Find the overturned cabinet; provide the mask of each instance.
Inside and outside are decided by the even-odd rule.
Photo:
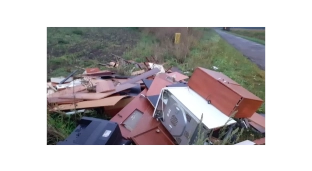
[[[179,145],[188,145],[195,144],[198,139],[198,134],[199,130],[203,130],[205,137],[207,137],[211,130],[215,129],[220,128],[226,125],[231,125],[236,123],[236,121],[230,118],[215,107],[207,102],[207,101],[193,90],[188,87],[167,87],[163,88],[159,97],[158,101],[154,110],[153,117],[162,123],[162,124],[169,132],[174,138]],[[201,115],[203,115],[202,124],[202,128],[199,128],[200,124]]]
[[[222,73],[210,70],[204,68],[198,67],[194,71],[188,83],[189,87],[196,92],[206,100],[225,114],[229,116],[234,112],[237,111],[235,118],[248,118],[252,116],[262,104],[263,100],[247,90],[237,83]]]

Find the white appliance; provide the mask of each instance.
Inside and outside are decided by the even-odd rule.
[[[240,142],[236,144],[233,145],[255,145],[255,143],[249,140],[245,140],[245,141]]]
[[[206,137],[208,136],[211,130],[225,126],[225,124],[230,125],[237,122],[226,115],[210,104],[203,98],[191,89],[188,87],[167,87],[162,89],[157,103],[154,111],[153,116],[155,118],[163,124],[165,128],[169,131],[179,145],[189,145],[193,144],[197,141],[200,121],[201,116],[203,113],[202,129]]]

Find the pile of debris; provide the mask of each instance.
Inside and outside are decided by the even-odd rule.
[[[132,76],[121,76],[114,72],[106,70],[102,71],[98,68],[86,68],[83,74],[77,75],[78,70],[66,77],[52,78],[47,86],[48,90],[48,111],[61,111],[69,115],[83,112],[88,109],[97,108],[104,108],[105,112],[112,118],[108,120],[84,117],[80,120],[77,127],[67,139],[57,144],[80,145],[92,144],[103,145],[126,145],[130,144],[143,145],[189,145],[196,144],[202,137],[205,141],[201,144],[213,145],[220,141],[219,134],[224,134],[223,139],[232,139],[236,136],[234,128],[251,128],[263,134],[265,133],[265,122],[264,117],[254,112],[262,105],[263,101],[259,98],[222,73],[199,67],[195,69],[190,78],[177,68],[166,69],[161,65],[155,64],[149,60],[143,63],[128,62],[135,65],[140,71],[132,72]],[[265,138],[254,141],[246,140],[235,145],[243,145],[264,144]],[[118,67],[118,62],[112,62],[106,66]]]

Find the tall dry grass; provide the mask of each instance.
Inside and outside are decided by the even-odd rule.
[[[203,33],[200,29],[196,29],[188,27],[145,27],[139,29],[147,34],[151,34],[155,36],[158,42],[158,43],[154,45],[153,50],[154,57],[158,60],[156,61],[164,62],[166,58],[174,58],[176,59],[178,63],[184,63],[186,58],[190,51],[190,49],[198,44],[201,37],[202,37]],[[175,33],[181,33],[180,42],[179,44],[174,44],[174,39]]]

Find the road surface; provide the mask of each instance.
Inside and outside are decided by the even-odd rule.
[[[242,38],[231,34],[226,32],[219,29],[215,29],[216,32],[224,39],[235,48],[240,51],[243,55],[256,64],[257,64],[260,69],[265,70],[265,46],[248,40]]]

